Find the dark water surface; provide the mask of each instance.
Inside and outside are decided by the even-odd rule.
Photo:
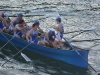
[[[41,24],[40,27],[45,31],[52,29],[51,26],[55,25],[55,16],[53,17],[47,17],[43,15],[47,14],[54,13],[58,14],[59,13],[65,26],[65,32],[66,32],[84,29],[89,29],[94,28],[94,31],[85,32],[73,33],[64,35],[64,37],[69,39],[72,40],[74,39],[79,40],[95,39],[99,39],[100,37],[100,0],[0,0],[0,10],[8,10],[10,16],[12,16],[11,18],[11,19],[15,18],[13,16],[15,16],[20,12],[24,14],[28,17],[24,17],[24,18],[28,25],[32,25],[33,21],[37,19],[38,20],[39,20]],[[27,63],[19,56],[18,56],[14,59],[10,60],[14,62],[9,62],[5,65],[8,66],[10,67],[7,69],[0,69],[0,75],[95,75],[90,73],[95,72],[92,70],[88,71],[90,70],[79,68],[68,64],[62,63],[64,62],[54,60],[34,53],[34,57],[30,58],[32,59],[32,62],[31,63]],[[84,42],[72,42],[72,44],[81,48],[90,50],[89,57],[89,63],[97,70],[95,71],[100,71],[100,41],[92,41],[90,42],[86,41]],[[8,59],[13,56],[13,54],[9,49],[10,46],[8,45],[9,46],[3,49],[5,50],[4,52],[7,56]],[[1,64],[5,62],[5,60],[1,58],[0,57],[0,62]],[[11,46],[13,50],[16,49]],[[2,43],[0,43],[0,46],[2,46]],[[40,15],[42,16],[37,16]],[[9,50],[9,54],[8,52]]]

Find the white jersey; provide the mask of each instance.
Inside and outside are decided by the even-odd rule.
[[[61,25],[63,31],[62,32],[58,31],[57,30],[57,34],[55,40],[58,41],[62,41],[64,29],[64,26],[61,22],[60,26]]]

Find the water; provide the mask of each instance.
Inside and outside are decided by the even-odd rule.
[[[40,27],[45,31],[46,31],[53,28],[50,27],[56,24],[54,19],[57,17],[47,17],[43,15],[47,14],[54,13],[59,13],[65,26],[65,32],[67,32],[84,29],[88,29],[94,27],[95,29],[94,31],[74,33],[64,35],[64,37],[69,39],[71,40],[75,39],[78,40],[91,39],[95,39],[99,38],[100,34],[100,30],[99,32],[100,26],[100,0],[55,0],[57,1],[53,0],[0,0],[0,10],[8,10],[10,16],[14,16],[18,14],[20,12],[24,14],[28,17],[24,17],[24,18],[28,25],[32,25],[33,21],[37,19],[38,20],[39,20],[41,24]],[[30,63],[26,63],[23,61],[21,57],[17,57],[18,59],[19,60],[13,59],[11,60],[16,63],[12,63],[10,62],[6,64],[6,65],[14,67],[14,68],[12,69],[6,69],[0,70],[1,75],[39,75],[92,75],[90,74],[94,71],[92,69],[91,72],[88,70],[81,69],[71,65],[58,61],[41,56],[37,54],[34,54],[34,56],[32,60],[34,62]],[[89,57],[89,63],[98,71],[100,71],[100,57],[99,59],[100,51],[100,41],[94,41],[90,42],[86,41],[85,42],[81,42],[81,45],[80,42],[72,42],[72,44],[81,48],[90,50]],[[9,58],[13,55],[12,54],[10,51],[8,56],[7,54],[7,58]],[[1,63],[3,63],[6,61],[1,58]],[[24,69],[22,70],[18,69],[14,69],[16,67],[18,68],[19,67]],[[28,66],[29,70],[25,70]],[[12,20],[15,17],[11,17]],[[42,16],[37,16],[40,15]],[[9,46],[8,49],[9,51]]]

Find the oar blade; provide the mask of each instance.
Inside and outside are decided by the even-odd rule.
[[[95,27],[91,27],[93,28],[87,28],[83,30],[78,30],[69,32],[63,33],[66,34],[78,32],[84,32],[91,31],[95,30]]]
[[[87,28],[82,31],[90,31],[95,30],[95,27],[90,27],[92,28]]]
[[[21,56],[28,62],[32,61],[25,55],[26,54],[21,53]]]
[[[61,16],[57,13],[48,13],[50,14],[45,14],[46,17],[57,17]]]

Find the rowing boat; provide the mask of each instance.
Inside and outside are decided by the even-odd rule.
[[[66,43],[65,41],[64,44],[66,47],[66,48],[62,50],[58,49],[51,48],[47,47],[40,46],[35,44],[32,44],[25,49],[27,51],[33,53],[37,53],[50,58],[62,61],[69,64],[80,67],[84,68],[88,68],[88,64],[86,63],[87,62],[88,62],[88,56],[89,50],[83,50],[79,48],[75,47],[75,49],[79,51],[78,52],[82,55],[82,57],[86,60],[86,62],[76,53],[75,50],[71,50],[73,51],[69,50],[69,48],[67,48]],[[28,42],[19,38],[16,38],[16,37],[11,41],[16,47],[23,48],[27,45],[28,45]],[[4,33],[0,33],[0,41],[5,43],[8,42],[4,37],[2,34],[4,34],[9,40],[14,36]]]

